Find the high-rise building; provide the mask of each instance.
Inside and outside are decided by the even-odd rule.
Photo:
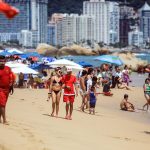
[[[143,7],[139,10],[140,22],[140,31],[144,32],[143,33],[143,37],[144,41],[145,42],[149,41],[150,37],[150,5],[149,7],[148,3],[145,3]]]
[[[118,34],[119,32],[119,7],[118,3],[114,2],[110,2],[103,0],[92,0],[88,1],[84,1],[83,6],[83,14],[95,17],[94,28],[94,40],[97,42],[103,42],[107,44],[119,42]]]
[[[133,31],[130,31],[129,34],[128,39],[128,43],[130,46],[134,46],[143,47],[143,32],[139,31],[138,27],[135,27],[137,28]]]
[[[94,33],[93,29],[94,23],[94,18],[90,16],[85,15],[71,14],[63,14],[63,16],[56,24],[56,45],[63,46],[68,46],[74,43],[87,42],[87,40],[92,42],[93,40],[94,42]]]
[[[133,18],[134,11],[132,7],[129,7],[125,5],[127,4],[124,4],[120,5],[120,33],[119,31],[120,35],[120,42],[121,46],[127,46],[128,44],[129,39],[128,38],[128,34],[130,30],[130,23],[129,21],[132,16]]]
[[[47,36],[46,38],[47,32],[47,19],[47,6],[48,0],[5,0],[6,2],[19,9],[20,11],[19,15],[14,18],[15,19],[10,20],[6,19],[3,15],[0,14],[0,33],[7,34],[8,34],[17,33],[15,34],[21,33],[22,30],[27,30],[35,32],[33,33],[37,32],[37,43],[46,42],[47,42]],[[2,38],[1,40],[3,40]]]

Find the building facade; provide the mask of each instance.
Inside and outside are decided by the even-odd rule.
[[[114,2],[110,2],[103,0],[91,0],[89,1],[85,1],[83,4],[83,14],[86,15],[95,17],[94,28],[94,41],[99,42],[103,42],[107,44],[114,43],[118,42],[119,40],[118,36],[119,24],[119,7],[118,3]]]
[[[6,2],[19,9],[20,13],[14,19],[10,20],[6,19],[3,15],[0,14],[0,33],[9,34],[13,33],[17,34],[21,33],[22,30],[26,30],[33,31],[33,32],[37,31],[38,35],[37,39],[37,43],[47,42],[47,36],[46,38],[47,33],[47,11],[47,6],[48,0],[5,0]],[[1,40],[3,40],[2,37]],[[18,40],[20,39],[15,39]]]
[[[63,14],[63,17],[57,21],[55,30],[56,36],[56,45],[61,46],[68,46],[73,44],[74,43],[78,44],[84,42],[88,41],[87,40],[91,42],[94,40],[94,33],[93,29],[94,23],[94,18],[90,16],[85,15],[71,14]]]
[[[129,7],[125,5],[127,4],[122,4],[120,7],[120,45],[122,46],[126,46],[130,43],[127,42],[129,41],[128,36],[130,34],[128,34],[130,31],[130,18],[132,18],[134,14],[134,11],[132,7]]]
[[[128,38],[128,42],[129,46],[132,46],[143,47],[143,32],[139,31],[138,27],[133,31],[129,32]]]
[[[150,5],[149,7],[148,3],[145,3],[143,7],[140,9],[139,10],[140,24],[140,31],[143,32],[143,36],[144,42],[148,42],[150,38]]]

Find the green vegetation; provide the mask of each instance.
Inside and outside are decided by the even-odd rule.
[[[51,16],[51,14],[56,13],[76,13],[81,14],[83,9],[83,1],[86,1],[84,0],[49,0],[49,4],[48,5],[49,9],[48,10],[49,16]],[[130,0],[126,0],[128,4],[127,5],[135,7],[136,9],[141,7],[145,2],[146,1],[150,4],[150,0]],[[125,0],[108,0],[110,1],[125,2]]]

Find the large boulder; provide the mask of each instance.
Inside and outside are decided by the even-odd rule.
[[[52,46],[47,44],[42,43],[40,44],[39,44],[36,50],[39,54],[46,56],[57,56],[58,50],[58,49]]]
[[[84,56],[92,55],[96,55],[94,51],[91,49],[87,48],[77,45],[73,45],[69,47],[64,47],[59,50],[58,53],[59,56],[68,55],[77,55],[75,56],[82,55],[86,55]]]
[[[142,60],[138,58],[132,53],[115,53],[113,54],[119,56],[119,57],[124,63],[125,64],[129,66],[131,65],[133,70],[137,70],[138,66],[145,66],[149,63],[146,61]]]

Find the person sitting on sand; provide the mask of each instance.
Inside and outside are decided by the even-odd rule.
[[[110,89],[111,85],[109,81],[110,80],[105,80],[105,82],[103,88],[103,94],[106,96],[112,96],[114,94],[112,93],[111,93]]]
[[[144,95],[147,101],[147,102],[143,107],[143,111],[146,106],[147,106],[147,110],[148,110],[150,103],[150,80],[148,77],[145,81],[145,83],[143,87],[144,91]]]
[[[128,95],[126,94],[125,93],[124,98],[121,102],[120,105],[121,110],[133,112],[135,111],[134,105],[128,101]]]
[[[48,93],[51,93],[52,99],[52,111],[51,115],[53,118],[55,111],[55,106],[56,108],[56,117],[58,116],[59,108],[59,104],[61,96],[62,86],[63,82],[62,84],[62,80],[60,68],[56,68],[55,71],[56,74],[53,76],[52,77],[50,83],[50,87],[49,91],[51,91]]]
[[[89,96],[89,103],[90,105],[89,114],[93,113],[93,115],[95,115],[95,111],[96,99],[96,87],[92,85],[91,89],[90,87]]]

